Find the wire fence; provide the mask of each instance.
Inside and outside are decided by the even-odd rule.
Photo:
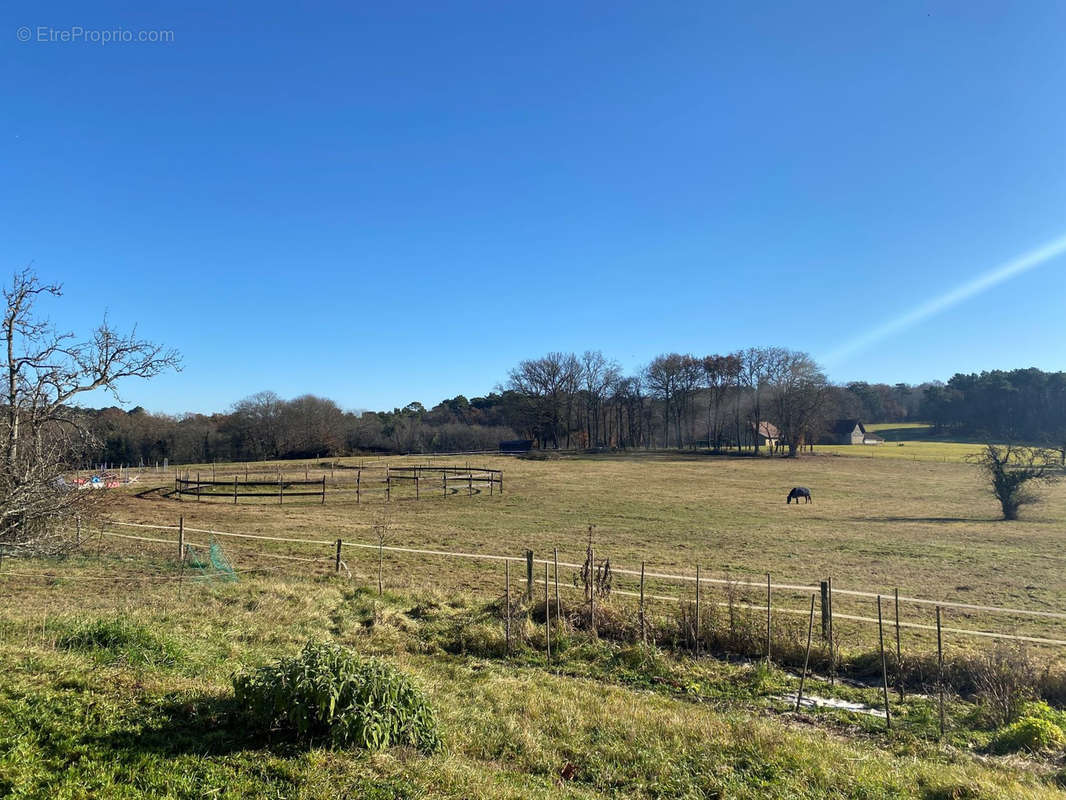
[[[1059,648],[1066,644],[1066,612],[1020,608],[904,595],[895,590],[880,592],[864,589],[839,588],[822,581],[817,584],[773,581],[768,573],[766,581],[726,578],[649,569],[636,569],[611,565],[611,575],[640,579],[641,591],[616,587],[611,590],[612,595],[673,604],[692,602],[694,592],[703,591],[704,605],[719,608],[732,607],[765,613],[808,616],[808,609],[794,608],[772,597],[773,593],[821,598],[821,623],[824,631],[839,620],[870,628],[880,625],[876,617],[833,608],[834,598],[854,598],[856,602],[885,600],[896,605],[897,615],[891,625],[915,631],[936,632],[938,627],[930,621],[900,619],[899,604],[957,612],[962,619],[984,621],[979,627],[941,626],[940,631],[976,639],[1018,642]],[[534,575],[534,565],[554,569],[552,579],[560,589],[585,591],[573,575],[570,580],[560,576],[560,570],[586,570],[587,564],[536,556],[531,549],[519,555],[407,546],[355,540],[276,536],[191,527],[111,521],[106,527],[175,532],[179,538],[167,539],[102,529],[102,536],[171,546],[178,554],[187,534],[202,534],[238,542],[258,542],[260,547],[242,548],[247,556],[333,565],[340,572],[346,550],[418,556],[434,560],[460,559],[476,562],[525,564],[527,592],[532,597],[532,588],[544,580]],[[997,630],[996,618],[1035,619],[1057,635],[1018,632],[1018,622],[1011,620],[1011,631]],[[747,596],[720,601],[707,597],[706,588],[718,586],[732,592],[748,589],[764,594],[758,602]],[[326,550],[330,556],[310,557],[268,552],[267,546],[280,545]],[[434,568],[431,582],[440,583],[449,573]],[[648,591],[648,583],[658,588]]]

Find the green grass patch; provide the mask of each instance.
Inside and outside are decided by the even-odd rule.
[[[103,619],[69,621],[57,623],[60,632],[56,639],[56,646],[60,649],[90,653],[99,660],[111,663],[119,662],[133,666],[148,667],[174,667],[183,659],[183,651],[173,640],[127,618],[119,616]]]
[[[1047,755],[1026,759],[976,758],[989,741],[975,738],[962,709],[949,708],[950,743],[935,740],[935,713],[927,697],[893,703],[895,729],[886,733],[878,719],[815,708],[794,716],[788,704],[798,680],[786,671],[757,661],[734,663],[616,641],[564,625],[550,664],[543,658],[543,623],[516,613],[511,655],[495,655],[503,630],[498,606],[473,597],[397,590],[384,596],[352,589],[346,580],[251,578],[224,587],[136,588],[137,628],[166,632],[185,654],[181,670],[145,671],[119,659],[107,670],[86,670],[80,652],[97,653],[108,637],[83,637],[90,650],[57,649],[34,604],[62,590],[21,587],[0,628],[0,796],[64,798],[333,798],[467,798],[471,800],[573,798],[860,798],[1049,798],[1059,796]],[[302,665],[273,673],[312,678],[292,705],[318,714],[337,688],[334,715],[343,705],[343,677],[359,670],[327,668],[334,652],[337,662],[383,663],[390,674],[409,676],[432,707],[445,748],[423,757],[410,747],[371,751],[360,745],[338,747],[325,724],[308,739],[270,709],[249,725],[249,698],[231,690],[233,671],[255,674],[259,665]],[[62,600],[92,607],[95,621],[129,617],[104,608],[127,608],[130,590],[112,598],[77,587]],[[878,704],[879,687],[832,687],[812,678],[806,692]],[[292,656],[307,637],[329,643],[321,663]],[[90,622],[63,622],[63,635],[90,626]],[[1052,708],[1032,706],[1026,713],[1058,714]]]

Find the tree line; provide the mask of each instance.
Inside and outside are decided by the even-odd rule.
[[[630,374],[601,352],[553,353],[519,362],[495,390],[480,398],[457,395],[428,408],[418,401],[390,411],[345,412],[331,399],[308,395],[286,400],[271,392],[261,392],[241,400],[225,412],[176,416],[109,408],[83,411],[86,425],[97,441],[92,460],[129,464],[180,463],[330,457],[366,452],[450,452],[495,449],[502,440],[526,439],[543,449],[672,448],[759,452],[768,447],[784,455],[795,455],[806,445],[817,442],[837,419],[857,419],[867,423],[923,420],[934,424],[934,434],[1042,444],[1066,452],[1066,374],[1029,369],[954,376],[948,381],[916,385],[855,382],[835,386],[807,353],[779,347],[754,347],[722,355],[662,354]]]
[[[1015,443],[1025,442],[1036,443],[1058,450],[1062,460],[1066,464],[1066,372],[1045,372],[1035,368],[954,375],[946,384],[931,386],[926,390],[922,411],[935,430],[944,434]]]
[[[91,453],[92,460],[123,464],[190,463],[340,456],[360,452],[447,452],[494,449],[505,439],[527,439],[544,448],[704,448],[714,450],[760,450],[771,431],[781,452],[794,455],[804,444],[813,442],[836,417],[848,417],[872,421],[917,419],[924,387],[858,383],[835,387],[808,354],[783,348],[764,346],[722,355],[663,354],[630,375],[602,352],[554,353],[520,362],[494,391],[483,397],[451,397],[428,409],[417,401],[391,411],[357,413],[343,410],[331,399],[307,395],[288,400],[266,391],[244,398],[225,412],[174,416],[113,407],[83,411],[86,426],[98,443]]]
[[[111,327],[106,319],[84,339],[59,330],[35,313],[39,298],[62,295],[60,286],[43,282],[26,268],[3,290],[5,306],[0,325],[6,351],[0,429],[0,553],[19,548],[40,552],[67,547],[70,519],[92,512],[92,493],[72,492],[62,474],[74,467],[102,461],[137,466],[161,462],[186,463],[339,456],[360,452],[439,452],[495,449],[503,439],[525,438],[542,448],[702,448],[716,451],[772,448],[793,457],[842,417],[869,421],[931,420],[938,431],[1056,446],[1066,464],[1066,374],[1030,369],[954,376],[947,384],[895,385],[856,383],[835,387],[809,354],[780,347],[754,347],[725,354],[662,354],[629,375],[603,352],[553,353],[519,362],[494,391],[483,397],[455,396],[427,409],[418,401],[388,412],[346,412],[330,399],[308,395],[286,400],[269,391],[251,395],[222,413],[173,416],[118,408],[88,409],[77,403],[87,393],[104,389],[116,397],[118,381],[147,379],[182,366],[178,352]],[[989,445],[989,474],[1000,483],[1012,483],[1017,471],[1010,454],[1020,452],[1039,473],[1044,450],[995,452]]]

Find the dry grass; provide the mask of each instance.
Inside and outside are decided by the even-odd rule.
[[[849,450],[861,457],[822,454],[798,459],[711,458],[678,454],[632,454],[531,461],[477,456],[471,463],[505,470],[504,496],[430,495],[415,503],[410,487],[395,490],[388,508],[390,545],[520,556],[527,547],[545,558],[558,546],[560,561],[582,563],[590,523],[598,556],[609,556],[614,566],[637,568],[643,559],[650,570],[692,574],[698,562],[707,576],[762,580],[768,570],[776,582],[810,585],[831,574],[836,588],[859,588],[943,600],[1059,611],[1066,609],[1064,537],[1066,483],[1050,488],[1046,503],[1031,510],[1023,521],[1004,523],[973,466],[955,461],[907,460],[892,457],[893,445]],[[181,514],[189,527],[314,539],[377,542],[371,528],[381,520],[383,496],[372,491],[370,471],[364,474],[364,503],[356,505],[352,494],[328,494],[326,504],[242,500],[239,506],[223,500],[177,502],[160,491],[137,497],[131,492],[114,495],[113,517],[141,523],[175,524]],[[503,565],[414,555],[386,554],[386,586],[434,584],[450,590],[501,590]],[[944,624],[1066,638],[1066,625],[1042,619],[975,616],[952,610]],[[376,553],[347,548],[344,558],[358,581],[376,581]],[[276,566],[255,556],[258,545],[227,539],[224,544],[238,564]],[[876,617],[874,601],[837,596],[836,611]],[[786,505],[783,498],[792,485],[811,486],[814,504]],[[931,623],[932,608],[903,604],[904,621]],[[276,545],[273,552],[330,557],[333,549]],[[778,601],[797,609],[807,604],[798,593],[781,592]],[[648,592],[678,594],[677,585],[649,582]],[[350,485],[355,475],[339,470],[327,486]],[[616,587],[635,590],[635,579],[618,575]],[[741,597],[761,603],[762,591],[752,589]],[[433,463],[464,464],[468,459],[433,458]],[[151,485],[151,473],[134,486],[141,492]],[[424,458],[393,459],[391,463],[420,463]],[[234,473],[221,465],[216,475],[227,478]],[[288,464],[289,475],[303,470]]]

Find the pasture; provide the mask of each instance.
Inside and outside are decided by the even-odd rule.
[[[561,563],[583,563],[590,524],[597,558],[609,557],[615,567],[638,569],[643,560],[650,572],[692,575],[698,564],[707,578],[762,582],[769,571],[775,583],[814,586],[830,575],[836,587],[935,600],[1055,612],[1066,610],[1066,556],[1061,552],[1066,520],[1066,483],[1049,488],[1044,504],[1029,509],[1021,521],[1004,523],[975,468],[960,457],[945,462],[940,455],[902,459],[887,445],[793,459],[711,457],[673,453],[634,453],[528,460],[500,457],[432,457],[432,464],[470,464],[504,470],[505,494],[449,495],[447,499],[426,490],[417,502],[410,486],[395,488],[387,506],[382,487],[364,479],[361,504],[341,489],[353,480],[350,470],[321,468],[318,463],[282,465],[294,475],[327,476],[327,502],[231,502],[221,499],[176,502],[166,476],[152,484],[152,473],[109,499],[112,519],[135,523],[176,526],[179,514],[189,528],[321,541],[378,542],[375,527],[387,522],[386,546],[521,557],[528,547],[538,558],[551,558],[556,547]],[[496,592],[502,587],[502,564],[407,553],[388,553],[383,564],[385,584],[392,587],[431,586],[440,590]],[[333,547],[230,540],[223,543],[236,564],[264,566],[258,552],[324,557],[320,565],[292,563],[293,570],[329,571]],[[998,618],[998,625],[1022,634],[1066,639],[1064,621],[1042,618]],[[344,561],[358,584],[377,581],[377,552],[345,548]],[[876,617],[871,599],[841,597],[834,600],[835,611]],[[793,485],[810,486],[815,502],[799,507],[784,502]],[[903,618],[922,624],[932,622],[932,607],[906,606]],[[969,613],[953,612],[945,624],[979,627]],[[803,592],[783,593],[779,599],[795,608],[805,607]],[[635,578],[618,574],[616,587],[635,591]],[[426,457],[390,458],[390,464],[425,463]],[[220,479],[245,467],[214,466]],[[151,551],[168,554],[165,546],[143,545]],[[563,583],[572,583],[572,571],[561,570]],[[855,632],[870,642],[869,626]],[[266,474],[279,465],[257,465]],[[128,546],[111,539],[109,548]]]
[[[950,697],[948,736],[938,745],[935,701],[923,694],[892,701],[896,727],[887,734],[879,718],[827,709],[791,713],[796,678],[779,669],[652,651],[608,637],[592,641],[578,629],[556,630],[552,662],[546,661],[536,607],[514,622],[515,651],[507,658],[499,606],[504,568],[501,562],[393,551],[382,554],[383,595],[377,595],[378,552],[345,545],[343,571],[335,573],[333,541],[373,544],[383,524],[387,546],[521,557],[524,549],[565,562],[582,562],[590,525],[598,559],[609,556],[615,566],[691,574],[699,563],[705,576],[809,585],[830,574],[836,586],[1041,610],[1066,609],[1066,581],[1062,580],[1063,485],[1018,523],[1001,523],[972,466],[960,461],[910,459],[822,454],[797,460],[643,453],[534,460],[477,456],[470,464],[504,470],[506,493],[413,497],[413,487],[399,487],[387,507],[366,466],[361,504],[348,491],[353,472],[312,463],[250,465],[248,470],[327,480],[327,499],[175,499],[173,477],[145,471],[133,485],[107,493],[108,533],[169,540],[168,545],[83,531],[84,551],[64,561],[3,562],[0,662],[9,678],[0,692],[0,790],[12,796],[327,797],[911,797],[1053,797],[1063,779],[1052,761],[974,757],[995,735],[973,704]],[[386,657],[416,678],[439,710],[447,751],[425,759],[404,751],[375,754],[299,747],[242,729],[226,688],[233,671],[294,652],[307,638],[331,640]],[[115,524],[174,526],[183,517],[187,541],[204,542],[210,529],[274,539],[218,538],[239,573],[237,582],[203,581],[177,567],[174,531]],[[816,674],[807,692],[877,706],[880,689],[828,684]],[[1060,620],[1007,618],[998,629],[1061,637]],[[869,651],[877,629],[840,622],[841,648]],[[632,628],[633,598],[615,596],[602,609],[609,623]],[[775,622],[776,648],[807,625],[805,616]],[[692,585],[649,580],[649,591],[691,598]],[[774,609],[804,609],[807,593],[777,591]],[[838,612],[871,614],[869,598],[840,596]],[[811,487],[814,504],[786,506],[785,495],[794,484]],[[905,629],[904,653],[930,646],[926,632]],[[566,568],[561,571],[567,609],[582,603]],[[950,624],[987,625],[988,616],[951,611]],[[949,636],[950,653],[989,643]],[[510,568],[514,596],[524,590],[520,560]],[[215,465],[216,478],[242,474],[246,465]],[[706,587],[706,608],[724,597],[725,586]],[[616,573],[615,589],[635,589],[635,577]],[[676,614],[678,604],[663,601],[652,614]],[[434,464],[465,465],[467,458],[431,458]],[[930,608],[911,605],[905,613],[929,618]],[[757,605],[760,591],[752,588],[741,595]],[[392,464],[425,462],[425,457],[390,460]]]

